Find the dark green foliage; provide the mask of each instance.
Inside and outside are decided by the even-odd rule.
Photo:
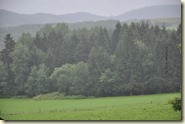
[[[170,100],[169,101],[169,102],[172,106],[175,112],[176,111],[181,111],[181,105],[182,107],[181,102],[182,104],[181,98],[177,97],[174,98]]]
[[[130,95],[151,94],[157,93],[176,92],[179,92],[182,80],[182,64],[181,62],[182,58],[177,45],[181,44],[181,26],[180,24],[176,32],[175,30],[167,30],[164,25],[161,29],[158,25],[153,26],[147,22],[144,21],[136,23],[132,22],[128,25],[127,23],[122,24],[118,22],[113,30],[102,27],[84,28],[72,30],[64,23],[54,25],[48,24],[42,27],[33,38],[30,33],[23,33],[16,44],[14,42],[11,36],[7,35],[5,38],[5,49],[1,50],[0,73],[0,89],[1,97],[5,97],[9,96],[18,95],[36,96],[40,94],[55,92],[60,92],[66,96],[71,95],[96,96],[98,97],[105,96]]]
[[[104,73],[101,73],[101,75],[99,79],[99,82],[97,90],[96,96],[109,96],[114,95],[115,89],[114,90],[115,84],[115,76],[113,72],[110,72],[112,71],[108,68],[109,69],[106,69]]]
[[[48,70],[46,66],[44,65],[46,64],[42,64],[38,66],[39,67],[33,66],[31,69],[30,76],[29,74],[28,80],[26,85],[25,83],[26,92],[29,96],[33,96],[41,94],[48,93],[49,91],[49,87],[48,85],[49,81],[47,76]]]
[[[122,28],[121,24],[118,22],[115,27],[114,31],[112,35],[112,40],[110,46],[111,44],[110,51],[112,54],[115,52],[117,46],[120,39],[121,28]]]
[[[88,96],[88,91],[87,87],[89,82],[89,71],[87,63],[79,62],[76,64],[66,64],[59,68],[55,68],[55,69],[53,73],[50,78],[52,79],[50,80],[56,81],[59,87],[59,92],[63,92],[66,95],[80,95],[80,94]]]
[[[0,53],[0,72],[1,70],[0,77],[0,91],[3,97],[4,96],[9,97],[14,95],[15,93],[15,89],[14,74],[12,70],[11,65],[13,62],[13,58],[11,56],[12,52],[14,51],[15,43],[13,39],[10,34],[7,34],[5,37],[4,41],[5,45],[5,49],[3,49]]]
[[[17,95],[23,95],[25,92],[25,85],[27,81],[31,68],[30,64],[31,58],[29,51],[29,48],[26,46],[20,43],[17,43],[14,52],[13,51],[12,56],[13,60],[12,69],[15,75],[15,83],[17,87]]]

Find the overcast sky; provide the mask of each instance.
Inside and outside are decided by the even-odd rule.
[[[154,5],[158,5],[177,4],[181,4],[181,0],[0,0],[0,9],[2,9],[9,10],[14,12],[28,14],[41,13],[60,14],[64,14],[80,12],[87,12],[93,14],[105,16],[115,16],[131,10],[148,6]]]

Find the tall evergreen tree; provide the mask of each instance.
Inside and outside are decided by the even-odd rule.
[[[4,41],[5,45],[5,48],[1,51],[0,56],[1,61],[3,62],[1,66],[3,67],[1,68],[4,68],[3,72],[1,76],[2,79],[0,79],[1,83],[1,88],[2,88],[1,90],[3,91],[3,95],[7,96],[11,96],[15,94],[15,89],[14,78],[14,74],[11,68],[11,64],[13,63],[13,60],[11,56],[11,53],[14,51],[15,43],[13,39],[13,37],[11,37],[11,34],[7,34],[5,37]]]
[[[11,53],[12,52],[13,52],[15,46],[15,42],[14,41],[12,36],[11,38],[11,34],[7,34],[4,40],[5,46],[5,50],[4,48],[1,52],[1,59],[4,63],[6,65],[10,67],[10,65],[13,61],[10,55]]]
[[[120,22],[118,22],[115,27],[114,31],[112,35],[112,38],[110,50],[111,54],[113,54],[115,52],[117,44],[119,43],[120,35],[121,30],[122,26],[121,26]]]

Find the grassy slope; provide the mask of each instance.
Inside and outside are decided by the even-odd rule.
[[[168,100],[176,96],[180,96],[180,93],[174,93],[172,94],[164,94],[152,95],[119,97],[115,97],[97,98],[89,99],[67,100],[51,100],[35,101],[31,99],[0,99],[0,117],[6,120],[181,120],[181,112],[177,112],[173,111],[172,107],[168,104]]]

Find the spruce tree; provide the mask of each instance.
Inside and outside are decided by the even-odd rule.
[[[0,84],[2,89],[1,90],[4,96],[10,96],[14,95],[14,90],[15,86],[14,81],[14,74],[10,67],[11,67],[12,62],[13,64],[13,58],[12,60],[11,54],[14,50],[15,43],[13,39],[13,37],[11,37],[11,34],[7,34],[4,39],[5,47],[1,52],[0,54],[0,58],[3,63],[4,69],[2,75],[3,73],[2,79],[0,79],[1,83]]]

